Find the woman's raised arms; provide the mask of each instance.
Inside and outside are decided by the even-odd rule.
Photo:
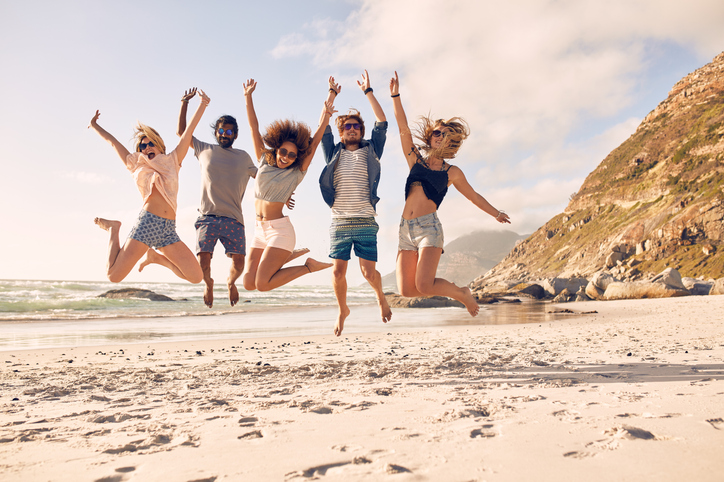
[[[93,129],[95,131],[105,140],[110,143],[125,165],[126,163],[126,158],[130,153],[123,144],[121,144],[118,140],[99,125],[98,125],[97,121],[100,116],[99,110],[97,110],[95,114],[92,118],[88,127]]]
[[[255,157],[259,161],[264,151],[264,143],[260,132],[258,119],[253,105],[252,94],[256,88],[257,82],[252,79],[248,79],[243,85],[246,104],[247,116],[251,134]]]
[[[311,163],[317,148],[319,145],[323,136],[326,127],[329,123],[329,120],[333,114],[337,112],[334,108],[333,103],[329,100],[325,100],[318,127],[312,139],[309,150],[305,158],[301,162],[300,168],[302,171],[306,171]]]
[[[395,76],[390,81],[390,93],[393,100],[393,107],[394,113],[399,130],[403,153],[407,161],[409,168],[412,168],[417,161],[422,159],[417,149],[414,144],[411,132],[408,125],[408,121],[403,107],[401,102],[399,90],[399,77],[395,70]]]

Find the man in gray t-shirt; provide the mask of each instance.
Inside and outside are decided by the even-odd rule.
[[[231,147],[238,134],[238,124],[233,116],[224,115],[214,123],[214,134],[218,145],[207,144],[193,137],[192,146],[201,168],[201,201],[199,209],[200,215],[195,224],[197,236],[196,251],[203,273],[205,286],[204,302],[210,309],[213,305],[213,287],[214,281],[211,277],[211,261],[216,243],[220,241],[225,249],[226,255],[232,259],[232,263],[227,281],[230,305],[234,306],[239,300],[239,294],[235,282],[243,272],[246,250],[246,239],[241,204],[250,177],[256,177],[257,167],[248,153]],[[182,135],[186,127],[186,117],[188,102],[196,93],[196,88],[184,92],[178,123],[178,136]]]

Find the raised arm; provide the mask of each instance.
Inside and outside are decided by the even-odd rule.
[[[474,190],[470,185],[461,169],[456,166],[451,166],[448,172],[449,180],[455,188],[469,200],[480,209],[492,216],[500,223],[511,223],[509,217],[506,213],[495,208],[481,195]]]
[[[176,149],[179,164],[181,163],[192,143],[192,137],[194,131],[201,119],[206,108],[210,102],[210,99],[202,89],[197,89],[200,97],[200,103],[186,128],[181,136],[179,143]]]
[[[407,161],[409,168],[412,168],[417,161],[422,159],[417,149],[414,144],[411,132],[409,128],[407,118],[400,99],[399,86],[399,77],[395,70],[395,77],[391,78],[390,83],[390,93],[393,100],[393,108],[396,121],[398,125],[403,153]]]
[[[341,91],[341,85],[335,82],[334,76],[330,76],[328,80],[329,86],[329,91],[327,99],[328,102],[333,103],[336,97]]]
[[[197,91],[196,86],[184,92],[181,101],[182,102],[181,107],[179,114],[178,124],[177,129],[177,136],[181,137],[186,129],[186,121],[188,104],[190,99],[194,97]]]
[[[264,143],[259,128],[259,124],[253,103],[252,94],[256,87],[257,83],[252,79],[248,79],[243,85],[245,98],[248,121],[251,132],[251,134],[255,157],[259,161],[264,150]]]
[[[302,161],[300,167],[301,171],[306,171],[311,163],[317,148],[321,140],[325,130],[329,123],[329,120],[333,114],[337,112],[334,108],[333,104],[328,99],[324,104],[318,127],[312,139],[309,150],[306,157]]]
[[[365,70],[362,76],[362,81],[357,81],[357,83],[360,88],[364,93],[370,103],[374,113],[377,122],[386,122],[386,117],[378,101],[374,95],[372,87],[370,85],[370,79],[367,70]]]
[[[97,121],[100,116],[99,110],[97,110],[95,114],[92,118],[87,128],[91,128],[101,136],[105,140],[110,143],[125,165],[126,163],[126,158],[130,153],[125,146],[119,142],[116,138],[109,133],[99,125],[98,125]]]

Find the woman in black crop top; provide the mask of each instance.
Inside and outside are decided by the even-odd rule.
[[[405,188],[405,204],[401,219],[397,265],[397,281],[400,294],[407,297],[432,296],[446,296],[462,302],[472,316],[477,316],[479,307],[469,288],[461,287],[441,278],[435,278],[444,242],[442,227],[437,217],[437,212],[450,184],[480,209],[492,216],[500,223],[510,223],[509,215],[496,209],[471,187],[461,169],[445,161],[454,158],[463,141],[469,136],[469,128],[463,119],[435,120],[422,118],[415,136],[419,143],[415,145],[400,98],[398,76],[396,71],[390,82],[390,88],[403,151],[410,169]]]

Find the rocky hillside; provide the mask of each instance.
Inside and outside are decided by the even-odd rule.
[[[587,178],[564,212],[553,218],[527,239],[515,247],[500,264],[473,282],[478,286],[505,280],[528,280],[557,277],[587,277],[605,268],[619,278],[632,280],[650,277],[668,267],[675,267],[683,276],[717,278],[724,275],[724,132],[724,53],[717,56],[713,62],[690,74],[674,85],[667,98],[648,114],[632,136],[607,156]]]

